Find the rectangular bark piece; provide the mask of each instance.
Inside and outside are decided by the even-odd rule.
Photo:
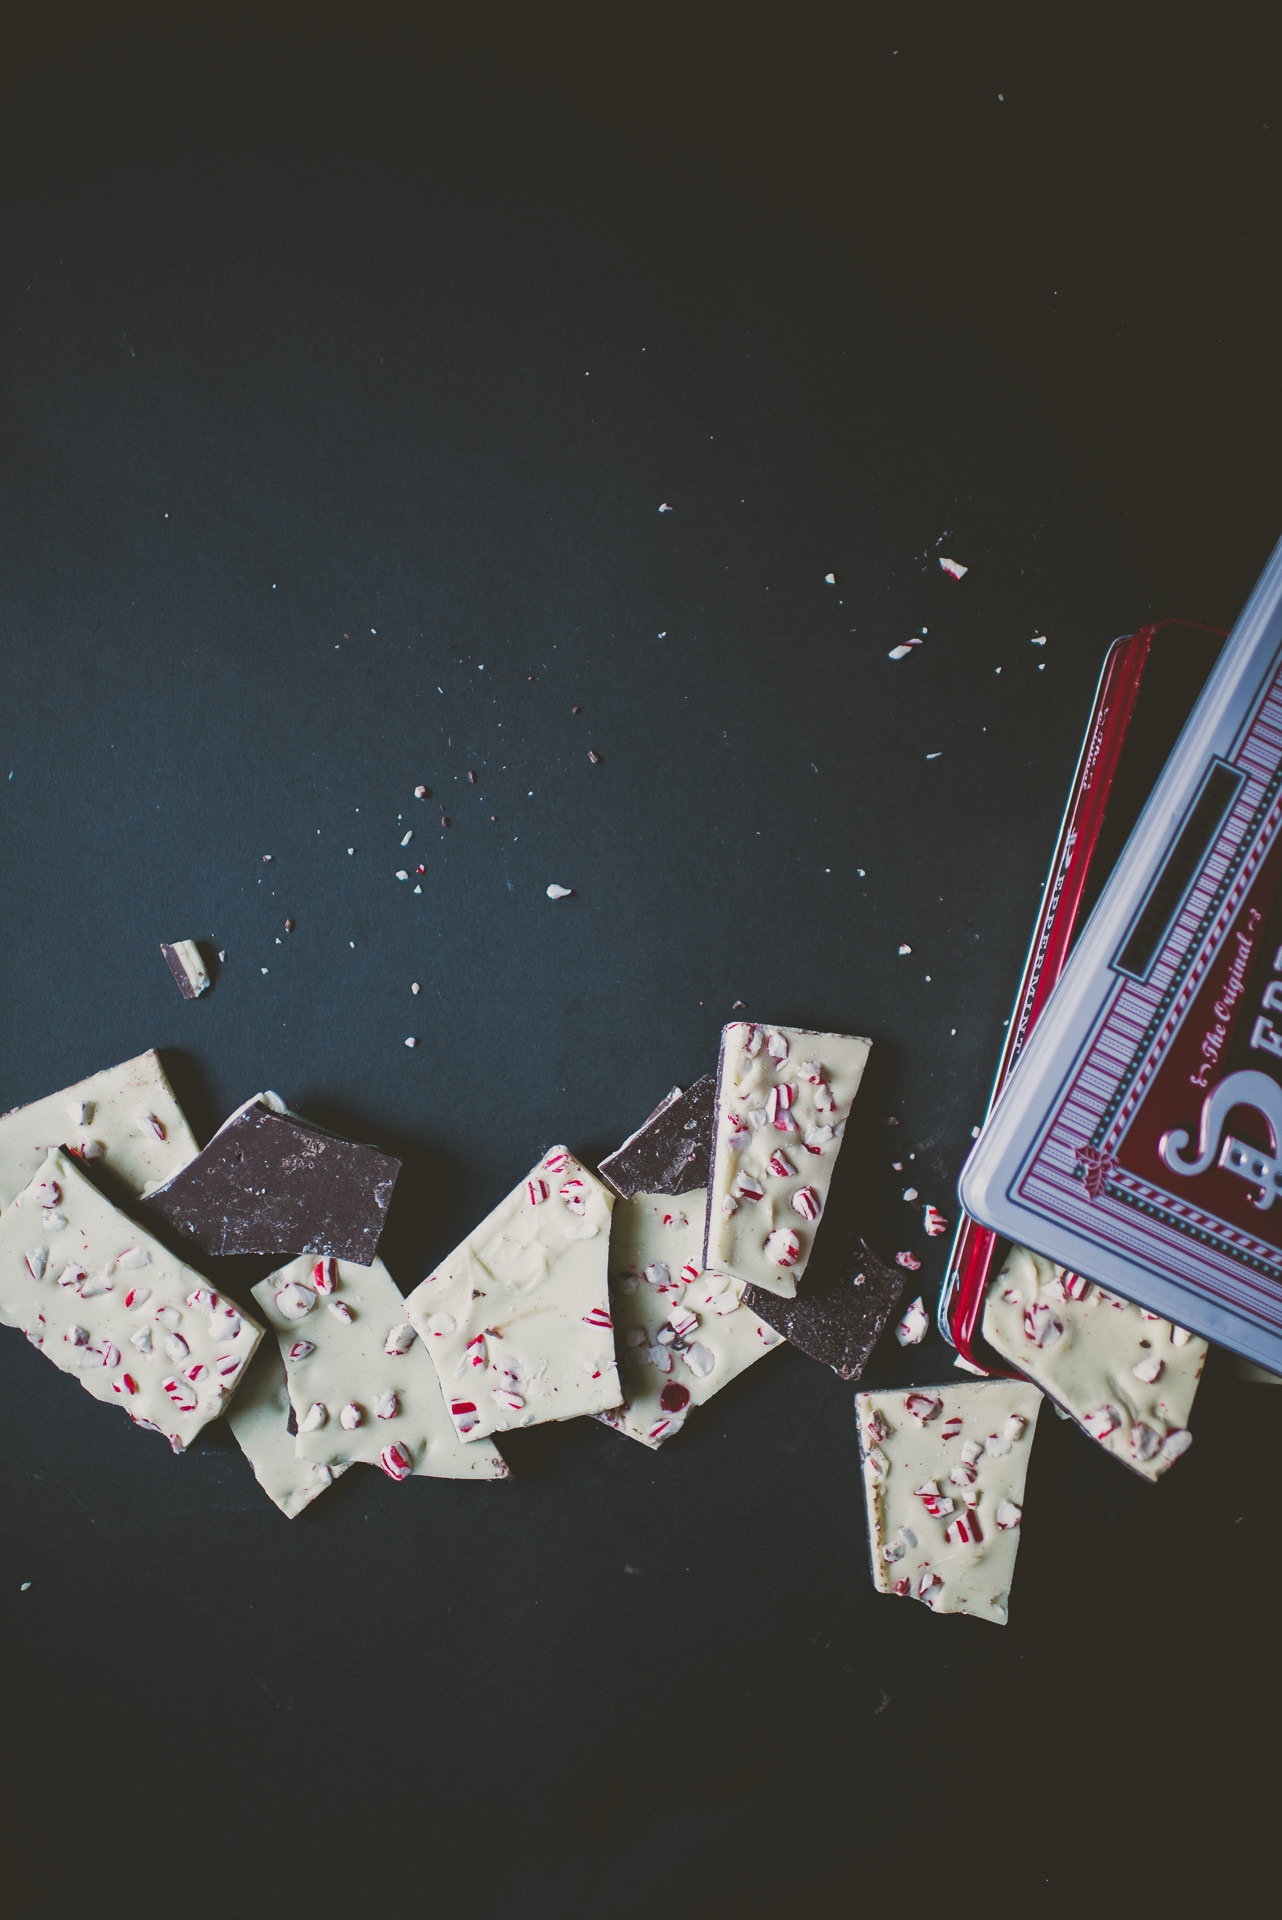
[[[366,1267],[373,1262],[401,1162],[377,1149],[344,1140],[289,1113],[274,1093],[257,1096],[231,1116],[213,1139],[181,1172],[146,1196],[144,1208],[212,1255],[255,1253],[279,1258],[304,1253],[331,1255]]]

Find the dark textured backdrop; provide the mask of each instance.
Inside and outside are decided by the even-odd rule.
[[[1278,533],[1274,49],[1250,16],[1135,8],[1049,31],[1023,13],[823,8],[505,9],[469,14],[119,7],[20,24],[3,83],[0,813],[6,887],[0,962],[0,1107],[156,1044],[201,1135],[261,1086],[406,1158],[384,1251],[407,1288],[558,1138],[591,1157],[618,1143],[668,1086],[708,1070],[735,1000],[765,1018],[871,1033],[876,1045],[857,1141],[871,1235],[885,1252],[915,1248],[932,1302],[944,1260],[902,1187],[954,1213],[953,1183],[982,1108],[1105,645],[1162,613],[1229,625]],[[772,1914],[997,1875],[1024,1901],[1249,1881],[1262,1844],[1255,1726],[1278,1707],[1271,1497],[1282,1409],[1212,1365],[1189,1459],[1153,1491],[1047,1416],[1038,1437],[1009,1629],[892,1606],[870,1592],[849,1389],[794,1351],[763,1361],[656,1457],[588,1422],[517,1436],[504,1487],[349,1479],[294,1524],[277,1515],[224,1435],[175,1461],[7,1334],[0,1343],[7,1872],[22,1911],[60,1913],[102,1873],[182,1912],[444,1899],[481,1917]],[[205,1000],[181,1002],[156,947],[191,936],[226,954]],[[938,1375],[940,1347],[877,1357],[877,1380]]]

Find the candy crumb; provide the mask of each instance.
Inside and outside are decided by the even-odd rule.
[[[558,900],[571,896],[573,890],[554,883],[546,887],[546,897],[552,900]]]

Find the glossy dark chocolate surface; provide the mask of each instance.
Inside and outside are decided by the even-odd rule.
[[[675,1195],[706,1187],[709,1181],[716,1076],[708,1073],[683,1091],[675,1089],[624,1145],[598,1162],[598,1171],[619,1194],[628,1197],[641,1191]]]

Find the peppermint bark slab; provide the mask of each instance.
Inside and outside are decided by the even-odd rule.
[[[789,1301],[758,1287],[744,1287],[744,1304],[802,1351],[830,1367],[843,1379],[855,1379],[862,1373],[877,1342],[898,1305],[907,1281],[904,1271],[885,1265],[860,1238],[842,1237],[835,1247],[828,1237],[808,1267],[805,1289]]]
[[[644,1193],[676,1196],[706,1190],[709,1182],[716,1076],[703,1076],[684,1092],[675,1086],[648,1118],[616,1151],[598,1163],[601,1177],[623,1198]]]
[[[965,1613],[1005,1625],[1019,1539],[1026,1472],[1041,1396],[1030,1382],[989,1380],[961,1384],[856,1394],[855,1402],[864,1479],[873,1582],[879,1591],[918,1599],[935,1611]]]
[[[125,1191],[137,1197],[170,1177],[197,1153],[197,1144],[154,1049],[0,1116],[0,1207],[7,1207],[38,1171],[50,1151],[65,1148],[77,1157],[100,1164]]]
[[[609,1258],[611,1306],[624,1400],[619,1408],[595,1416],[604,1423],[654,1449],[679,1430],[692,1407],[702,1404],[771,1349],[783,1344],[777,1331],[741,1304],[742,1282],[702,1270],[701,1251],[706,1193],[693,1192],[674,1199],[668,1195],[640,1193],[616,1201],[611,1220]]]
[[[436,1369],[406,1318],[406,1300],[380,1260],[366,1267],[334,1259],[303,1256],[256,1285],[253,1293],[278,1339],[297,1425],[296,1451],[299,1459],[336,1472],[359,1462],[380,1467],[390,1478],[427,1477],[496,1479],[508,1477],[507,1465],[495,1449],[483,1442],[465,1444],[457,1434],[446,1407]]]
[[[608,1410],[620,1405],[621,1391],[615,1357],[607,1276],[610,1218],[615,1196],[562,1145],[549,1151],[527,1177],[406,1300],[407,1314],[435,1363],[456,1430],[462,1439]]]
[[[146,1207],[208,1253],[216,1255],[255,1253],[280,1258],[308,1252],[367,1264],[373,1260],[401,1162],[379,1150],[342,1139],[288,1111],[278,1096],[269,1092],[255,1096],[231,1116],[206,1147],[176,1175],[147,1196]]]
[[[868,1039],[736,1021],[723,1030],[716,1099],[713,1160],[703,1264],[788,1299],[794,1296],[807,1264],[817,1222],[822,1214],[845,1124],[871,1047]]]
[[[1193,1443],[1187,1424],[1207,1353],[1206,1341],[1023,1248],[1015,1247],[988,1289],[983,1312],[983,1334],[996,1351],[1031,1379],[1108,1452],[1149,1481],[1156,1481]]]
[[[267,1341],[259,1348],[227,1413],[228,1424],[264,1492],[287,1517],[294,1517],[325,1491],[343,1471],[297,1457],[295,1427],[284,1366],[274,1342]]]
[[[221,1414],[261,1336],[262,1328],[105,1199],[69,1157],[55,1151],[0,1219],[0,1322],[23,1329],[30,1341],[99,1400],[123,1407],[137,1424],[165,1434],[176,1452],[184,1449],[207,1422]]]

